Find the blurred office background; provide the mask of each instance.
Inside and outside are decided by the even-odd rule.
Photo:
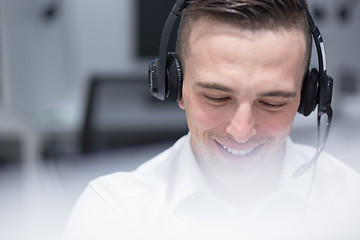
[[[64,228],[71,208],[89,181],[99,176],[117,171],[129,171],[168,147],[180,136],[187,132],[184,113],[174,103],[157,101],[148,94],[147,75],[147,64],[156,57],[162,26],[173,4],[173,0],[26,0],[0,0],[0,239],[59,239]],[[326,150],[360,172],[360,59],[360,0],[309,0],[310,9],[324,37],[327,54],[328,74],[335,79],[333,106],[335,114]],[[316,131],[316,117],[313,113],[309,118],[297,116],[293,127],[292,138],[299,142],[315,145],[317,140]],[[312,59],[312,67],[317,65],[316,54]]]

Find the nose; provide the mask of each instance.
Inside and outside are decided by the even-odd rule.
[[[240,143],[244,143],[246,142],[252,137],[256,134],[255,118],[251,104],[245,103],[243,103],[238,106],[226,128],[226,132],[230,134],[236,141]]]

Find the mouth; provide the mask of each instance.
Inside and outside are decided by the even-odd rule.
[[[238,150],[227,147],[223,145],[222,144],[223,149],[224,149],[229,153],[235,156],[244,156],[248,155],[254,151],[255,149],[255,147],[247,149],[242,150]]]
[[[259,144],[251,146],[246,146],[248,147],[242,146],[238,147],[230,146],[223,145],[216,141],[219,150],[222,156],[226,159],[236,161],[242,160],[245,161],[245,160],[250,161],[254,160],[260,151],[260,150],[264,144]]]

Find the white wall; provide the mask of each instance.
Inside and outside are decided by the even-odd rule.
[[[134,0],[54,0],[59,6],[59,11],[55,18],[49,21],[44,21],[41,16],[43,8],[52,0],[1,0],[1,18],[7,52],[6,57],[9,63],[8,76],[10,80],[10,89],[13,107],[18,110],[27,114],[36,124],[46,128],[48,127],[71,128],[77,127],[82,113],[82,106],[84,98],[85,83],[93,72],[125,72],[134,70],[134,38],[133,34],[134,14],[133,10]]]
[[[69,53],[66,68],[68,69],[69,75],[76,87],[74,88],[75,102],[79,104],[80,110],[75,112],[81,112],[84,91],[86,82],[93,73],[104,72],[129,72],[136,71],[135,66],[137,65],[134,54],[134,19],[135,17],[133,0],[108,0],[104,1],[96,0],[74,0],[66,2],[65,6],[68,41],[67,45]],[[147,70],[143,69],[144,73]]]
[[[2,0],[1,7],[3,34],[3,38],[5,38],[6,58],[8,62],[8,75],[10,82],[10,89],[13,107],[21,111],[32,113],[36,112],[43,108],[50,99],[59,99],[65,87],[65,83],[64,52],[65,47],[63,39],[64,31],[64,25],[60,22],[56,22],[49,24],[41,21],[39,5],[37,1],[17,0]]]

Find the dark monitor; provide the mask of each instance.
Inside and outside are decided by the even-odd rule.
[[[160,42],[161,33],[166,20],[176,0],[136,0],[137,24],[137,38],[136,36],[137,42],[136,53],[138,58],[155,58],[158,54]],[[176,38],[178,26],[178,23],[177,23],[171,36],[169,44],[169,51],[174,51],[175,49]]]

